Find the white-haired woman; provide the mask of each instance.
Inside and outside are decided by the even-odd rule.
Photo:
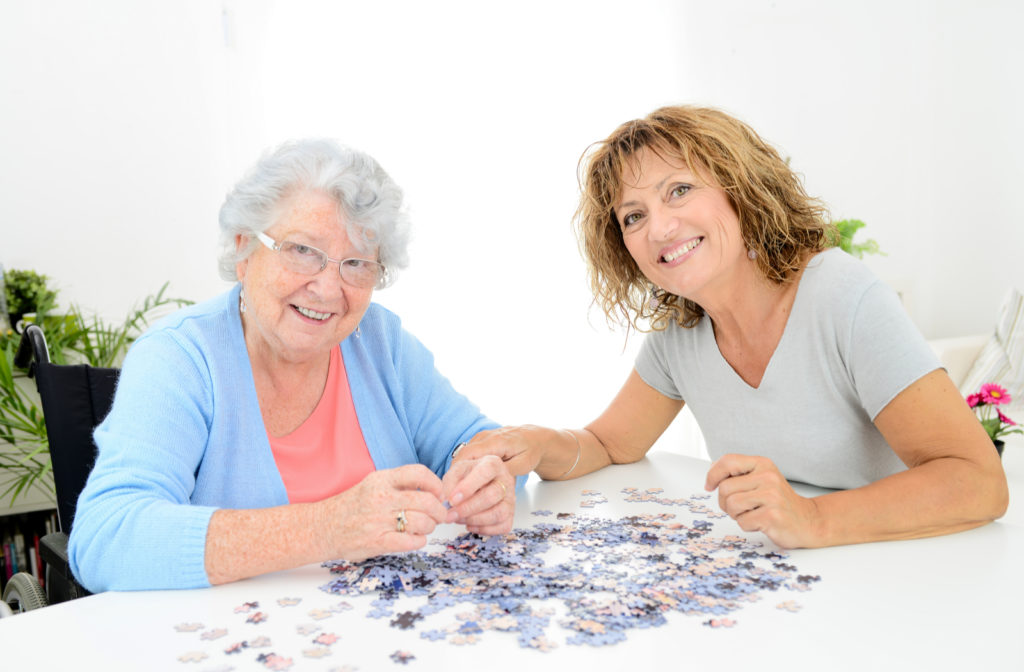
[[[406,265],[407,226],[401,210],[402,192],[372,158],[326,140],[287,143],[265,156],[229,194],[221,210],[222,276],[238,283],[227,293],[169,316],[137,340],[126,357],[111,413],[95,431],[98,459],[80,498],[69,546],[72,570],[90,591],[201,587],[334,558],[353,560],[422,547],[437,523],[459,522],[484,535],[511,529],[516,481],[496,456],[452,464],[452,453],[480,431],[496,427],[435,370],[430,352],[402,328],[396,316],[370,301],[374,288],[386,286],[394,271]]]

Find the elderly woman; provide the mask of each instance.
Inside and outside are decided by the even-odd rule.
[[[220,214],[223,277],[238,283],[227,293],[169,316],[138,339],[125,359],[111,413],[95,431],[98,458],[79,501],[68,549],[74,574],[90,591],[201,587],[334,558],[354,560],[421,547],[437,524],[456,521],[481,534],[505,533],[511,528],[515,481],[502,461],[493,456],[450,464],[457,448],[482,430],[496,427],[435,370],[431,353],[401,327],[397,317],[370,300],[406,262],[407,227],[401,211],[402,192],[372,158],[323,140],[286,144],[264,157],[228,195]]]
[[[624,318],[635,327],[647,319],[652,329],[623,388],[604,413],[583,430],[559,431],[535,427],[506,428],[481,435],[464,452],[465,458],[491,453],[502,456],[517,474],[534,469],[544,478],[572,478],[610,464],[641,459],[687,402],[698,420],[713,459],[704,487],[718,490],[719,506],[746,531],[760,530],[783,547],[811,547],[942,534],[975,527],[1004,514],[1008,499],[1005,475],[991,442],[890,290],[854,258],[831,246],[835,235],[822,206],[808,197],[785,161],[748,126],[717,110],[670,106],[620,126],[585,158],[577,221],[596,299],[609,319]],[[841,490],[809,499],[796,494],[786,479]]]

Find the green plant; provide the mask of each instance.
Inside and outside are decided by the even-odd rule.
[[[51,311],[56,305],[57,291],[49,286],[49,278],[32,270],[23,270],[11,269],[4,273],[5,294],[8,312],[12,317],[12,324],[24,314],[34,312],[38,315],[43,315]]]
[[[836,232],[831,241],[832,245],[837,246],[846,252],[858,258],[863,258],[865,254],[876,254],[887,256],[880,248],[878,243],[872,238],[860,243],[854,243],[853,239],[858,231],[866,226],[863,221],[854,219],[844,219],[834,223]]]
[[[0,497],[10,494],[12,504],[17,497],[49,474],[50,468],[45,424],[35,391],[30,386],[25,375],[14,367],[13,363],[18,341],[10,335],[3,334],[0,352],[0,471],[10,476],[1,486],[7,486]]]
[[[7,474],[9,478],[0,481],[1,497],[11,496],[11,503],[32,487],[53,488],[48,478],[51,469],[45,423],[33,380],[12,364],[20,339],[20,334],[9,331],[0,335],[0,474]],[[67,315],[47,315],[36,319],[46,338],[50,361],[56,364],[88,364],[92,366],[112,368],[119,366],[128,348],[147,326],[157,311],[192,304],[190,300],[166,297],[167,283],[155,294],[146,297],[140,306],[133,308],[121,323],[110,323],[94,315],[88,316],[74,304]]]

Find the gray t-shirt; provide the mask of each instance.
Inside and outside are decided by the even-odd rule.
[[[788,479],[830,488],[857,488],[906,468],[871,421],[889,402],[912,383],[942,365],[909,318],[895,293],[860,262],[835,247],[813,257],[802,275],[786,327],[758,388],[751,388],[722,357],[707,316],[689,330],[674,324],[646,337],[634,367],[645,382],[669,398],[685,400],[699,422],[712,460],[729,452],[770,457]]]

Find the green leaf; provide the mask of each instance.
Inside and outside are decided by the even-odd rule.
[[[0,489],[6,485],[0,497],[11,495],[11,502],[31,488],[44,488],[52,492],[52,484],[48,478],[51,470],[45,421],[34,382],[12,364],[20,339],[20,334],[0,333]],[[62,365],[84,363],[96,367],[117,368],[132,343],[148,325],[153,313],[158,309],[176,308],[192,304],[191,300],[166,297],[167,283],[156,294],[148,296],[139,307],[134,307],[120,324],[109,323],[94,315],[86,316],[79,307],[72,305],[66,315],[47,315],[44,310],[37,310],[36,322],[44,332],[51,362]],[[52,302],[56,297],[56,292],[46,288],[47,278],[30,272],[8,271],[5,275],[19,296],[46,296],[41,292],[52,291]]]
[[[863,221],[854,219],[845,219],[833,223],[835,227],[835,233],[831,236],[829,241],[833,246],[837,246],[846,252],[858,258],[862,258],[867,254],[887,255],[881,251],[879,244],[872,238],[858,244],[852,241],[858,231],[866,226]]]

